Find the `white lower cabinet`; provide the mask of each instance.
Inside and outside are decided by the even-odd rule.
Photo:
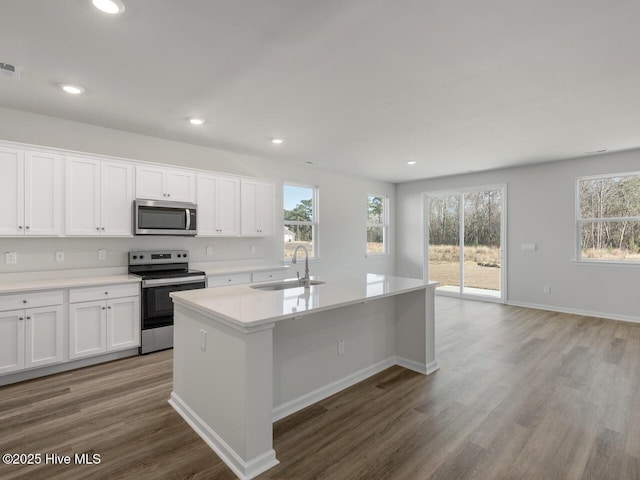
[[[24,369],[48,365],[63,361],[63,305],[58,305],[39,307],[6,311],[0,311],[0,375]],[[24,303],[28,303],[29,296],[25,296]]]
[[[70,360],[118,350],[140,346],[140,297],[136,297],[114,298],[110,299],[76,303],[69,303],[69,319],[70,349],[69,354]]]

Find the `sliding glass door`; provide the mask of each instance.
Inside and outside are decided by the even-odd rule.
[[[426,213],[427,243],[425,251],[428,279],[440,282],[436,292],[457,296],[480,297],[503,301],[506,276],[503,266],[506,257],[504,247],[505,186],[498,186],[443,193],[428,194],[425,199]]]

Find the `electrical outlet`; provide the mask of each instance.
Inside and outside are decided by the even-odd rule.
[[[549,285],[545,285],[543,288],[543,292],[546,294],[550,294],[551,292],[551,287]]]
[[[15,252],[6,252],[5,255],[5,263],[8,264],[17,264],[17,253]]]
[[[65,256],[64,251],[56,251],[55,254],[55,258],[56,262],[64,262]]]
[[[337,346],[338,344],[338,356],[339,356],[344,354],[344,339],[338,339]]]
[[[98,259],[101,260],[106,260],[107,258],[107,250],[105,249],[99,249],[98,252]]]
[[[213,250],[212,246],[207,246],[206,249],[206,254],[207,256],[211,256],[213,254]]]

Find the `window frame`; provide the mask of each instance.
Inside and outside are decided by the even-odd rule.
[[[390,253],[389,244],[389,208],[390,200],[388,195],[374,194],[367,194],[365,218],[366,218],[365,243],[365,253],[367,257],[377,257],[391,254]],[[368,253],[367,248],[368,243],[367,240],[368,229],[372,227],[378,228],[382,227],[383,235],[383,251],[379,253]],[[383,214],[382,223],[374,223],[369,221],[369,197],[375,197],[383,199]]]
[[[318,236],[319,226],[319,209],[318,207],[319,189],[317,185],[311,185],[294,182],[290,182],[284,181],[282,187],[283,203],[282,210],[284,227],[291,225],[307,225],[311,226],[312,238],[312,251],[309,252],[309,259],[317,260],[320,256],[319,251],[319,240]],[[292,187],[307,188],[312,190],[312,221],[296,221],[284,219],[284,205],[285,195],[284,191],[287,186]],[[284,257],[285,250],[285,246],[283,241],[283,258],[285,262],[291,263],[292,258]]]
[[[640,177],[640,171],[632,171],[630,172],[625,172],[601,174],[577,177],[575,183],[575,231],[576,235],[575,240],[575,257],[574,261],[580,264],[601,265],[610,265],[631,266],[640,267],[640,261],[628,260],[601,259],[591,258],[583,258],[582,253],[582,225],[590,223],[610,223],[633,222],[640,222],[640,216],[618,217],[605,217],[599,218],[593,217],[582,217],[582,213],[580,191],[580,181],[596,180],[619,177]]]

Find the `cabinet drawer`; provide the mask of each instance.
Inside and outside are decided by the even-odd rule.
[[[275,270],[277,271],[272,271],[254,272],[252,275],[252,282],[261,282],[273,280],[278,280],[286,278],[286,270]]]
[[[0,311],[14,310],[47,306],[59,305],[63,305],[63,291],[45,291],[43,292],[32,292],[21,294],[13,294],[0,296]]]
[[[71,289],[69,291],[69,302],[72,303],[101,300],[113,298],[134,296],[138,296],[140,292],[140,285],[137,283],[133,283],[129,284],[122,284],[106,285],[98,287],[79,288]]]
[[[235,274],[215,276],[209,276],[207,286],[210,287],[239,284],[251,283],[251,273],[238,273],[240,274]]]

